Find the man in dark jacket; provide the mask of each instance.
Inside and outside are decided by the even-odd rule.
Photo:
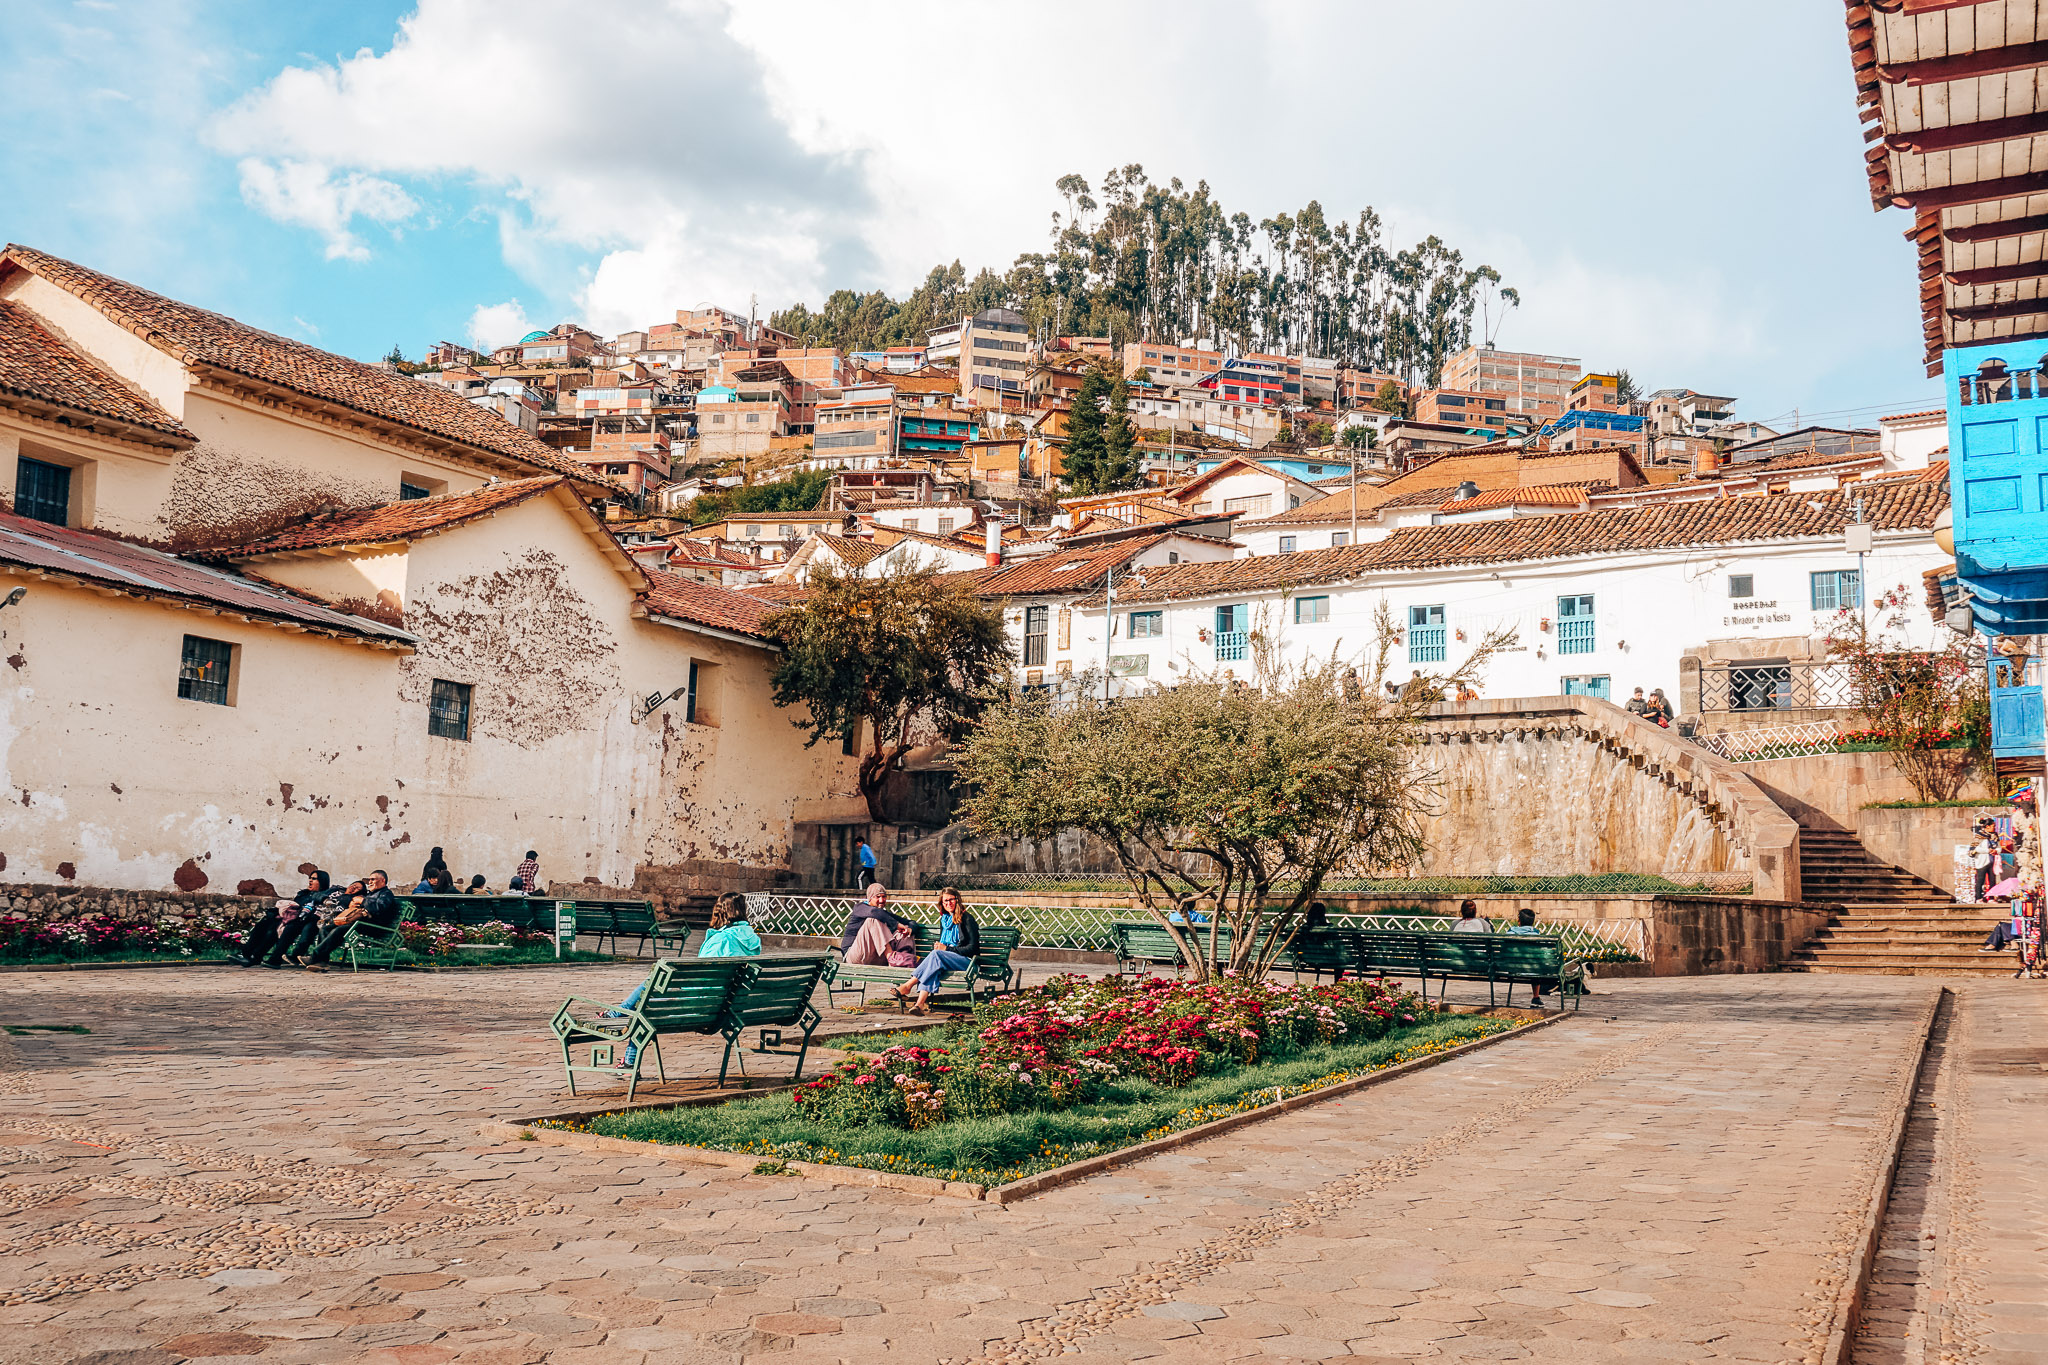
[[[345,940],[350,927],[359,922],[382,928],[392,928],[398,923],[401,912],[397,900],[388,887],[387,873],[378,869],[366,879],[366,894],[351,903],[336,919],[306,962],[306,971],[324,972],[329,959]]]

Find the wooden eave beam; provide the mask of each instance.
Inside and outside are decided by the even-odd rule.
[[[2048,133],[2048,110],[2011,117],[1891,134],[1884,138],[1884,146],[1894,152],[1925,154],[1986,145]]]
[[[2017,72],[2048,65],[2048,42],[2033,42],[1977,50],[1973,52],[1892,64],[1879,63],[1876,68],[1879,80],[1887,84],[1902,84],[1915,87]]]
[[[2037,261],[1950,272],[1945,277],[1950,284],[1962,287],[1974,287],[2037,279],[2048,277],[2048,260]]]
[[[1959,322],[1981,322],[2033,316],[2048,317],[2048,296],[2029,299],[2009,300],[1986,304],[1950,308],[1946,310],[1948,317]],[[2034,335],[2048,335],[2048,329],[2040,332],[2015,334],[2013,339]]]
[[[1942,235],[1952,242],[1967,243],[2005,239],[2035,232],[2048,232],[2048,215],[2031,215],[2000,221],[1974,224],[1942,229]]]
[[[1977,204],[2044,193],[2048,193],[2048,173],[2031,172],[2020,175],[1927,188],[1915,191],[1894,191],[1891,201],[1895,206],[1926,210]]]

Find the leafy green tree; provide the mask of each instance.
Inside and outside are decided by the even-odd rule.
[[[821,471],[801,471],[785,479],[718,490],[702,494],[687,507],[693,525],[706,525],[732,514],[809,511],[817,508],[830,481],[830,475]]]
[[[1415,722],[1428,700],[1472,679],[1509,636],[1492,634],[1456,672],[1393,696],[1385,688],[1393,642],[1393,619],[1381,609],[1378,644],[1362,677],[1331,658],[1292,671],[1273,667],[1262,644],[1255,680],[1202,674],[1105,705],[1085,678],[1069,696],[1016,695],[993,706],[952,751],[956,768],[971,791],[963,812],[978,831],[994,839],[1047,838],[1067,829],[1093,833],[1113,851],[1136,902],[1177,938],[1200,978],[1229,970],[1256,978],[1272,968],[1329,876],[1356,876],[1414,865],[1423,851],[1422,820],[1432,804],[1431,778],[1410,757]],[[1227,944],[1170,914],[1197,905],[1231,933]]]
[[[1311,443],[1316,446],[1326,446],[1333,443],[1335,434],[1333,424],[1326,420],[1317,420],[1308,426],[1308,436]]]
[[[1400,416],[1406,416],[1407,405],[1400,388],[1397,384],[1390,380],[1384,382],[1377,391],[1371,405],[1376,410]]]
[[[1353,450],[1371,450],[1377,446],[1378,433],[1373,427],[1365,425],[1354,425],[1344,429],[1340,438],[1342,444]]]
[[[781,653],[772,681],[773,699],[778,706],[804,708],[791,723],[810,732],[805,747],[862,734],[867,740],[859,755],[857,783],[873,820],[886,820],[878,799],[894,763],[917,744],[956,739],[970,729],[990,704],[1007,673],[1012,650],[1000,609],[983,603],[959,583],[927,570],[869,579],[814,573],[802,602],[768,616],[763,628],[780,643]]]
[[[1624,368],[1616,371],[1617,387],[1616,400],[1621,406],[1625,407],[1641,401],[1641,396],[1636,383],[1628,370]]]
[[[1142,478],[1135,452],[1135,437],[1129,414],[1129,393],[1126,381],[1120,375],[1111,383],[1102,428],[1103,456],[1098,482],[1100,491],[1118,491],[1137,486]]]
[[[1101,408],[1112,387],[1112,382],[1101,367],[1090,365],[1084,374],[1069,413],[1063,459],[1066,481],[1075,494],[1089,494],[1106,491],[1104,479],[1108,456],[1105,434],[1105,414]]]

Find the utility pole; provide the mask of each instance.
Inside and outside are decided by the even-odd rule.
[[[1114,617],[1113,607],[1114,587],[1114,566],[1107,571],[1105,596],[1103,701],[1106,708],[1110,701],[1111,656],[1110,652]]]

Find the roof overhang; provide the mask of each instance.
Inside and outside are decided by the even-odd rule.
[[[1925,357],[1930,375],[1939,373],[1941,352],[1948,348],[2048,336],[2048,86],[2040,77],[2048,62],[2048,41],[2039,40],[2042,0],[1845,0],[1850,46],[1866,143],[1866,164],[1874,207],[1910,207],[1916,219],[1906,235],[1918,245]]]

